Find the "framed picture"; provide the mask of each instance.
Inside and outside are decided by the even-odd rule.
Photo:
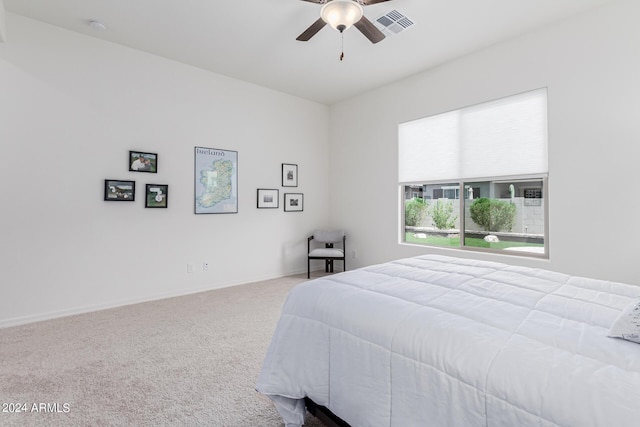
[[[290,164],[282,163],[282,187],[298,187],[298,166],[295,164]]]
[[[303,193],[284,193],[284,211],[291,212],[299,211],[303,211]]]
[[[135,201],[135,181],[116,180],[110,179],[106,179],[104,183],[104,201]]]
[[[140,172],[157,173],[157,166],[158,157],[156,153],[150,153],[135,151],[129,151],[129,171]]]
[[[257,189],[257,209],[270,208],[279,208],[279,189]]]
[[[145,208],[167,208],[168,204],[168,185],[152,184],[146,184]]]
[[[201,147],[195,147],[195,164],[194,169],[195,173],[194,180],[195,188],[194,192],[195,214],[205,214],[238,213],[238,152],[234,151]]]

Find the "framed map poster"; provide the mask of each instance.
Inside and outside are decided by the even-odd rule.
[[[238,152],[234,151],[201,147],[195,147],[195,214],[205,214],[238,213],[238,191],[237,186]]]

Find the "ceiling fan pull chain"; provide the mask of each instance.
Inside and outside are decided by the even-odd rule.
[[[343,61],[344,55],[344,32],[341,32],[341,48],[340,61]]]

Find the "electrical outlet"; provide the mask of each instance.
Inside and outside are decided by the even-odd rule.
[[[358,257],[357,251],[356,250],[352,250],[352,257],[353,259],[357,259]]]
[[[204,261],[203,264],[202,269],[203,267],[203,271],[208,271],[209,269],[209,263],[208,261]]]
[[[193,273],[193,271],[194,267],[192,263],[188,263],[187,266],[187,272],[189,273]]]

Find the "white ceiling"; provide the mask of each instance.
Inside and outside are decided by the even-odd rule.
[[[353,27],[344,33],[345,60],[340,62],[341,42],[339,33],[327,26],[306,43],[294,39],[319,17],[321,5],[297,0],[4,0],[5,10],[84,34],[120,44],[321,103],[331,104],[485,47],[615,0],[394,0],[364,7],[365,15],[372,21],[394,9],[411,19],[415,25],[374,45]],[[99,33],[87,25],[93,19],[104,22],[108,30]],[[11,34],[7,33],[7,42],[11,43]]]

